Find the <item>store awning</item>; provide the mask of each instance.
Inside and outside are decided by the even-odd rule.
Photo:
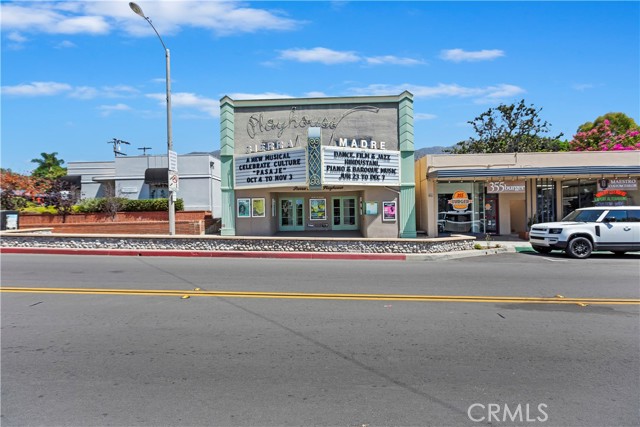
[[[640,166],[573,166],[571,167],[543,167],[521,168],[495,168],[473,169],[450,169],[433,171],[428,174],[428,178],[436,179],[459,178],[507,177],[520,177],[535,176],[548,177],[559,176],[582,175],[640,175]]]
[[[168,185],[168,168],[149,168],[145,170],[145,178],[144,183],[147,184],[156,185],[163,184]]]

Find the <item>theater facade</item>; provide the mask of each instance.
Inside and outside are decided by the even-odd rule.
[[[382,238],[416,238],[413,120],[413,95],[405,92],[396,96],[279,99],[263,100],[234,100],[226,96],[221,99],[221,140],[222,236],[314,236]]]

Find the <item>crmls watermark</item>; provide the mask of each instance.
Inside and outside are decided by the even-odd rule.
[[[491,403],[487,404],[479,403],[474,403],[468,407],[467,414],[470,420],[474,422],[517,422],[543,423],[548,421],[549,417],[546,411],[548,407],[546,403],[541,403],[536,406],[527,403],[514,405]]]

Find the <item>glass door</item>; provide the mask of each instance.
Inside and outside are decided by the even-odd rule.
[[[279,208],[280,211],[279,226],[280,231],[304,231],[304,199],[300,198],[288,198],[284,199],[280,199]]]
[[[498,208],[499,204],[498,202],[499,198],[499,194],[487,194],[485,200],[484,208],[485,210],[485,232],[488,234],[498,234],[499,228],[499,213]]]
[[[333,219],[332,230],[358,230],[358,211],[355,197],[332,197],[332,209]]]

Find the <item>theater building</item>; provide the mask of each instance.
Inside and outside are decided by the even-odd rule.
[[[416,238],[413,121],[413,98],[411,93],[405,92],[396,96],[246,100],[221,99],[221,139],[222,235],[237,236],[274,236],[281,235],[322,236],[325,231],[333,237],[398,238]]]
[[[596,206],[640,205],[640,191],[637,184],[640,179],[640,151],[607,151],[601,152],[505,153],[497,154],[433,155],[428,155],[416,161],[416,208],[418,229],[424,230],[429,237],[453,233],[485,235],[504,235],[517,234],[523,237],[533,223],[558,221],[577,208]]]

